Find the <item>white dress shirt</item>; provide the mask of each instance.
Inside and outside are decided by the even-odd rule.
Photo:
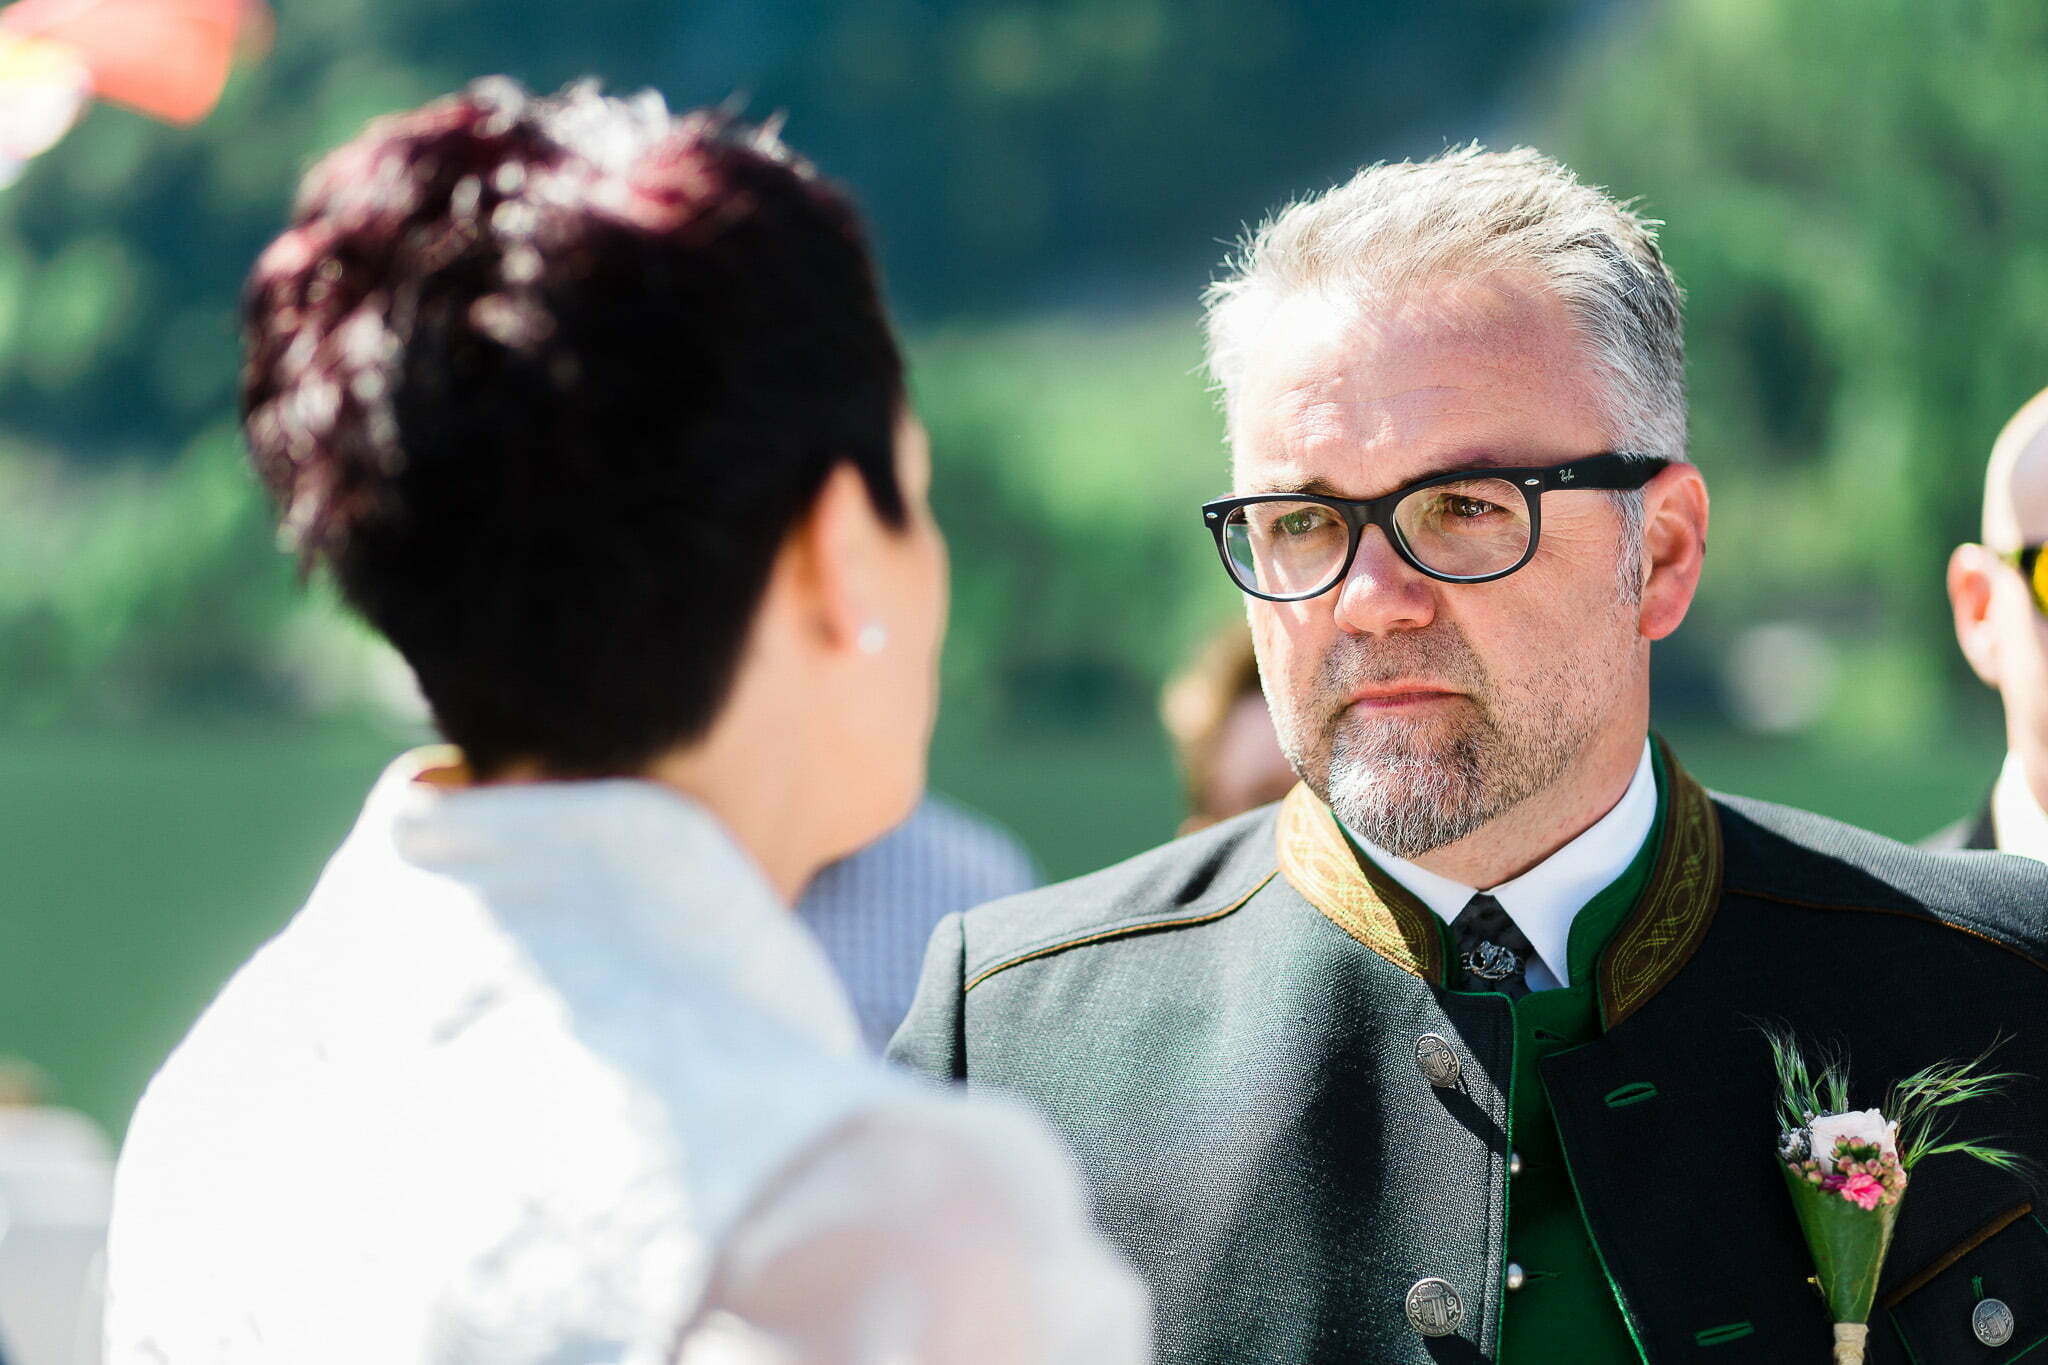
[[[1149,1337],[1141,1289],[1089,1225],[1070,1159],[1022,1108],[943,1093],[860,1055],[854,1019],[816,946],[712,816],[664,787],[631,780],[452,788],[415,755],[389,770],[302,912],[237,975],[152,1082],[135,1115],[117,1172],[110,1242],[108,1361],[181,1365],[520,1365],[524,1362],[723,1365],[1142,1361]]]
[[[1992,820],[1996,846],[2001,851],[2048,861],[2048,816],[2034,796],[2019,756],[2008,752],[1991,797]]]
[[[1627,870],[1651,834],[1656,821],[1657,793],[1649,746],[1646,740],[1636,771],[1621,799],[1599,820],[1536,867],[1489,890],[1532,945],[1538,959],[1526,965],[1525,980],[1532,991],[1570,985],[1567,945],[1571,926],[1580,909]],[[1352,836],[1373,861],[1449,925],[1480,890],[1454,881],[1385,851],[1352,831]]]

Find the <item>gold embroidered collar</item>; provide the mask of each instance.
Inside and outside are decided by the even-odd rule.
[[[1597,981],[1603,1027],[1611,1028],[1630,1015],[1674,977],[1699,947],[1719,906],[1722,878],[1721,831],[1710,798],[1663,747],[1664,768],[1671,785],[1654,863],[1639,901],[1600,954]],[[1299,894],[1354,939],[1389,962],[1435,985],[1446,981],[1443,941],[1437,917],[1387,873],[1358,857],[1329,809],[1302,784],[1284,799],[1276,827],[1280,871]]]

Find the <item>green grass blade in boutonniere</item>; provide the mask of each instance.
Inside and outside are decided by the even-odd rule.
[[[1949,1141],[1950,1122],[1943,1111],[1965,1103],[2002,1094],[2022,1076],[2015,1072],[1992,1072],[1984,1069],[1985,1061],[2005,1041],[2001,1037],[1983,1052],[1966,1061],[1935,1063],[1895,1084],[1888,1095],[1884,1112],[1898,1123],[1900,1162],[1909,1171],[1926,1157],[1948,1153],[1963,1154],[2031,1180],[2035,1174],[2023,1156],[1973,1140]]]

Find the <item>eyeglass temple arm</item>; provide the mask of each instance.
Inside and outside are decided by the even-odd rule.
[[[1672,462],[1666,458],[1627,452],[1614,452],[1591,457],[1547,470],[1523,481],[1547,490],[1581,488],[1605,491],[1637,490]]]
[[[2005,563],[2010,565],[2023,574],[2031,574],[2045,546],[2037,545],[2023,545],[2007,550],[1992,551],[1996,558]]]

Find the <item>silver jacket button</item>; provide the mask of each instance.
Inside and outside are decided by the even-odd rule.
[[[1524,1167],[1523,1161],[1518,1152],[1511,1151],[1509,1156],[1507,1170],[1510,1177],[1517,1177],[1521,1175]]]
[[[1511,1292],[1519,1291],[1526,1282],[1526,1273],[1523,1267],[1514,1262],[1509,1262],[1505,1269],[1505,1288]]]
[[[2013,1336],[2016,1324],[2013,1312],[2005,1302],[1996,1298],[1986,1298],[1976,1304],[1971,1320],[1973,1331],[1980,1343],[1989,1347],[1998,1347],[2007,1344]]]
[[[1417,1281],[1407,1293],[1405,1303],[1407,1319],[1419,1334],[1431,1337],[1454,1334],[1463,1321],[1464,1313],[1461,1299],[1453,1287],[1444,1279],[1432,1277]]]
[[[1416,1057],[1419,1069],[1432,1086],[1439,1088],[1450,1088],[1457,1085],[1461,1074],[1461,1064],[1447,1040],[1437,1034],[1424,1034],[1417,1040]]]

